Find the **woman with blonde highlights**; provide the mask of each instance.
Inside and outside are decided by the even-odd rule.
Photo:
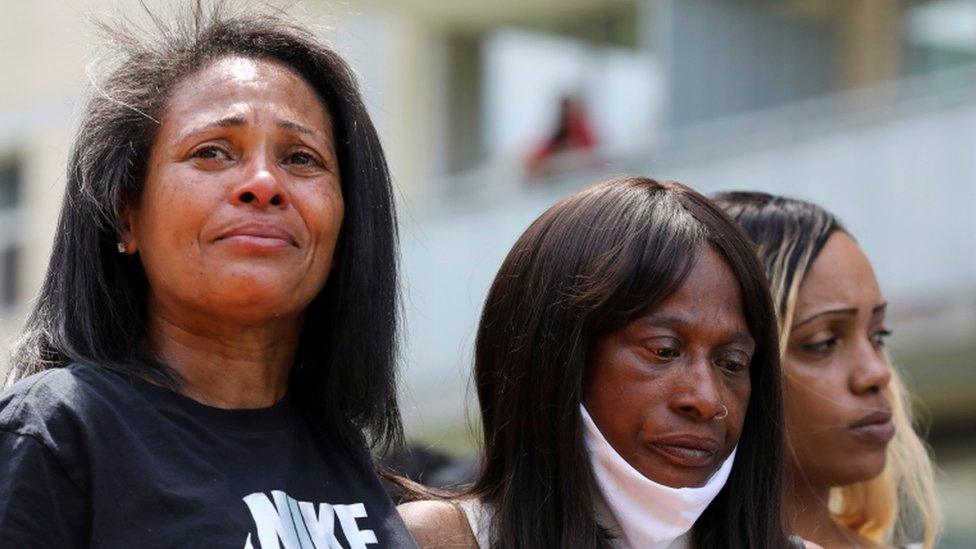
[[[857,547],[894,545],[920,541],[932,548],[939,532],[941,519],[934,488],[933,469],[926,447],[913,428],[907,393],[889,360],[883,341],[891,333],[883,326],[886,306],[872,268],[862,250],[831,213],[809,202],[753,192],[734,192],[719,194],[714,200],[742,225],[755,244],[766,271],[778,316],[783,373],[787,444],[784,505],[787,520],[796,534],[827,547]]]

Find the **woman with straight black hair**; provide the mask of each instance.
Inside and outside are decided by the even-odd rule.
[[[506,258],[487,297],[476,340],[475,375],[483,427],[484,465],[474,485],[459,496],[406,503],[399,509],[421,547],[533,548],[554,547],[625,547],[646,549],[685,545],[702,548],[776,548],[790,545],[780,525],[781,408],[779,367],[774,314],[760,264],[743,232],[708,200],[686,186],[627,176],[579,192],[549,209],[526,230]]]
[[[69,162],[66,191],[46,278],[13,357],[12,386],[0,395],[0,544],[12,547],[319,547],[414,546],[374,472],[370,449],[394,448],[402,438],[395,379],[397,305],[394,208],[385,157],[348,65],[303,27],[277,14],[234,14],[197,5],[193,12],[172,25],[154,16],[152,29],[107,28],[118,49],[115,67],[98,83],[82,119]]]

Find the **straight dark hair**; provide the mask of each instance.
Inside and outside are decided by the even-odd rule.
[[[793,298],[808,270],[834,232],[847,232],[837,218],[826,210],[815,204],[801,200],[752,191],[733,191],[715,194],[712,200],[741,226],[757,248],[757,252],[769,277],[771,290],[779,316],[785,316],[791,307],[789,301]]]
[[[588,349],[596,336],[622,326],[661,303],[681,284],[704,246],[710,246],[724,257],[741,286],[744,314],[757,347],[750,367],[751,395],[733,469],[726,485],[692,528],[695,547],[774,548],[789,546],[780,519],[780,486],[782,439],[781,385],[774,312],[761,266],[742,230],[706,198],[684,185],[638,177],[625,177],[605,182],[580,192],[550,208],[527,229],[508,254],[489,292],[476,338],[475,377],[483,424],[484,466],[468,495],[480,498],[493,513],[492,541],[495,548],[608,547],[608,534],[594,517],[594,478],[584,440],[580,411]]]
[[[221,57],[236,56],[275,61],[298,73],[318,93],[333,119],[345,212],[331,274],[324,288],[307,309],[296,360],[291,371],[289,392],[312,428],[356,449],[367,443],[380,452],[399,445],[403,434],[396,397],[396,362],[398,309],[395,214],[389,172],[380,142],[361,97],[352,71],[336,52],[321,43],[309,30],[277,13],[229,13],[220,1],[207,8],[199,1],[173,24],[146,10],[152,25],[144,30],[127,23],[100,26],[117,48],[116,64],[96,87],[83,115],[68,164],[66,188],[48,269],[39,295],[14,352],[10,379],[17,379],[42,370],[81,362],[177,388],[182,380],[145,345],[145,301],[147,282],[140,261],[118,253],[115,246],[123,227],[121,213],[127,201],[137,200],[144,186],[147,163],[170,93],[179,82]]]

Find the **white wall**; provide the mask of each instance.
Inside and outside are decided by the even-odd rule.
[[[643,143],[662,126],[663,76],[656,58],[642,51],[589,45],[581,40],[510,28],[494,30],[486,39],[484,46],[484,140],[488,157],[523,158],[552,133],[556,124],[560,99],[567,94],[582,99],[600,146],[617,153],[631,150],[634,143]]]

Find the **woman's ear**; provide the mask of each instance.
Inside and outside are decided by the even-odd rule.
[[[135,228],[137,227],[136,219],[137,213],[136,201],[131,198],[131,196],[122,197],[120,211],[120,225],[118,239],[118,249],[119,253],[127,255],[133,255],[138,252],[138,240]]]

